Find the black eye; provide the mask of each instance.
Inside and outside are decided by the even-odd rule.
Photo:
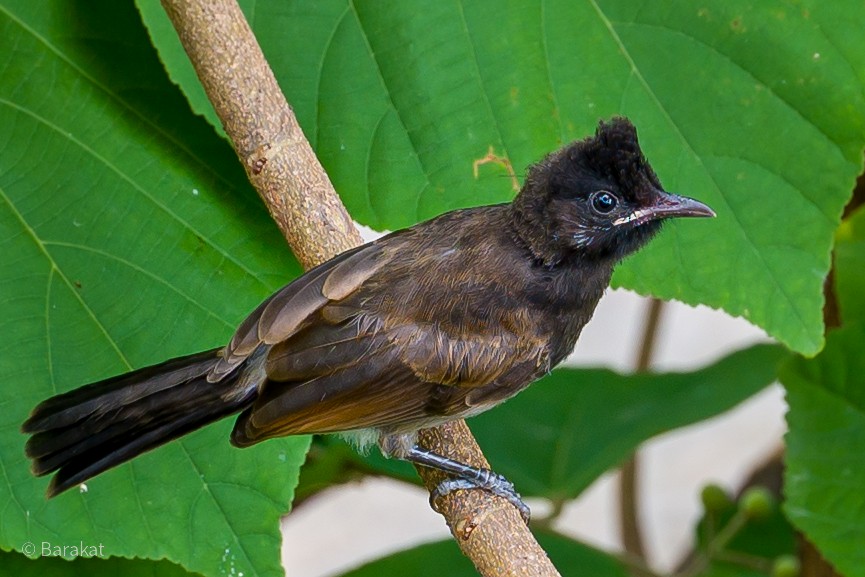
[[[608,191],[603,191],[603,190],[594,193],[591,198],[591,205],[595,211],[601,214],[608,214],[615,208],[618,202],[616,197]]]

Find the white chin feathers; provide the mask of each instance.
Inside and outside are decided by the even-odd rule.
[[[618,226],[631,223],[634,227],[652,219],[654,215],[653,211],[646,209],[639,209],[626,216],[620,218],[612,222],[613,226]]]

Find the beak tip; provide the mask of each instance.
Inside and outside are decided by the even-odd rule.
[[[675,195],[669,195],[674,200],[673,205],[669,210],[669,216],[682,217],[715,218],[717,214],[712,208],[705,204],[692,198]]]

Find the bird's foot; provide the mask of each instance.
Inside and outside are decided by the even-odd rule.
[[[504,498],[516,507],[525,523],[529,524],[531,516],[531,510],[524,502],[512,483],[503,476],[487,469],[477,469],[477,475],[470,478],[450,478],[441,482],[430,494],[430,501],[432,505],[440,498],[454,491],[460,490],[481,489]]]
[[[456,490],[481,489],[506,499],[517,508],[526,524],[530,521],[530,510],[516,491],[513,484],[504,477],[488,469],[471,466],[414,445],[403,447],[396,446],[397,451],[391,445],[381,444],[383,452],[419,465],[439,470],[452,476],[442,482],[431,492],[430,503],[436,509],[435,502],[440,498]],[[390,437],[399,440],[399,437]]]

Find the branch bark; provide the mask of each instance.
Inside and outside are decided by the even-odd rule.
[[[234,0],[162,0],[163,5],[251,181],[302,265],[309,268],[361,243],[361,238],[304,135],[242,13]],[[514,508],[504,500],[482,491],[459,491],[444,497],[438,504],[459,546],[484,576],[496,577],[508,575],[555,576],[557,572]],[[489,467],[464,421],[421,432],[421,443],[430,449],[475,466]],[[438,472],[419,467],[418,472],[428,487],[434,487],[442,479]]]

